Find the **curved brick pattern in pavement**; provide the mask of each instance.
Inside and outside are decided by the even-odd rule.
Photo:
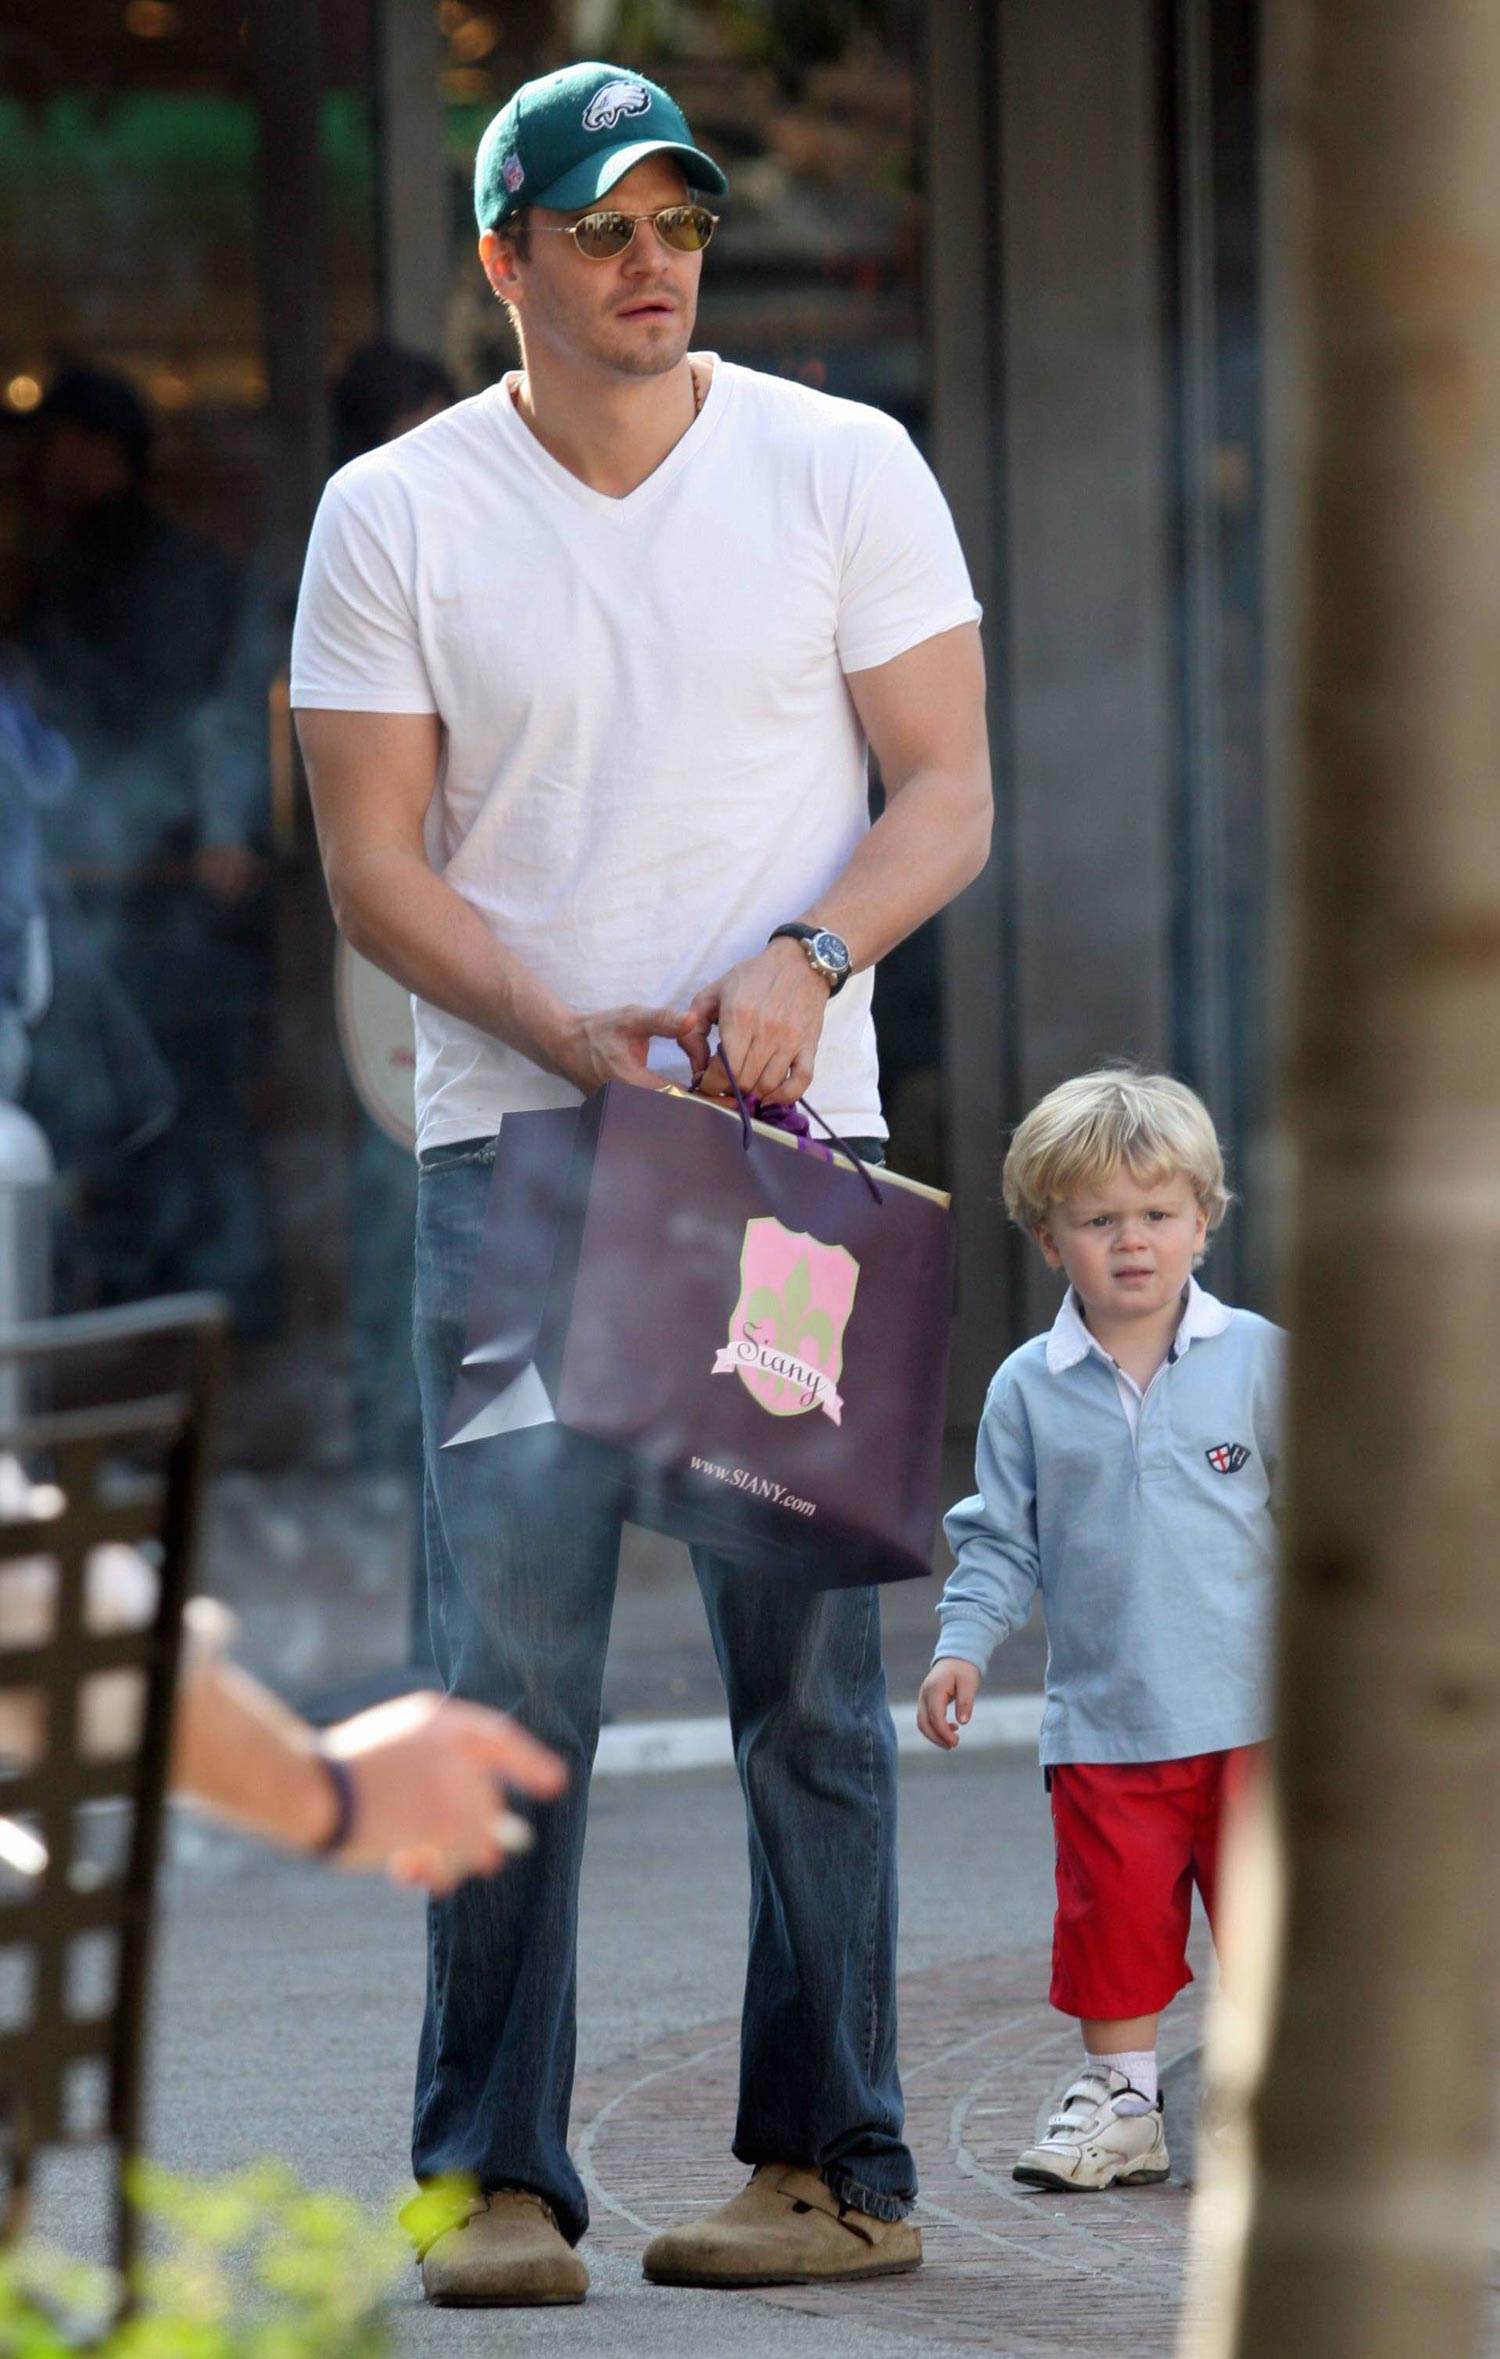
[[[905,1978],[899,1987],[909,2134],[922,2169],[925,2266],[919,2274],[864,2286],[791,2289],[751,2298],[1018,2359],[1083,2359],[1115,2344],[1111,2320],[1128,2320],[1131,2347],[1159,2355],[1170,2350],[1178,2296],[1187,2198],[1182,2186],[1065,2198],[1022,2189],[1009,2176],[1015,2154],[1031,2135],[1039,2108],[1077,2063],[1076,2031],[1046,2006],[1048,1955],[1038,1950],[936,1968]],[[590,2193],[594,2240],[634,2251],[651,2231],[695,2217],[735,2192],[745,2176],[726,2151],[735,2113],[738,2039],[734,2020],[667,2039],[640,2056],[579,2082],[573,2117],[574,2146]],[[1195,1987],[1171,2011],[1169,2054],[1195,2038],[1201,2000]]]

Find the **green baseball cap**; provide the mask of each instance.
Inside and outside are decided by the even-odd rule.
[[[652,154],[668,154],[679,160],[691,189],[723,196],[729,187],[722,171],[693,141],[683,112],[662,87],[618,65],[585,61],[525,83],[492,120],[481,139],[475,163],[475,210],[480,231],[497,228],[524,205],[535,203],[563,211],[587,207],[606,194],[635,165]]]

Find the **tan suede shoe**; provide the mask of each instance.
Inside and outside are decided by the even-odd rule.
[[[551,2211],[541,2198],[526,2190],[505,2188],[477,2202],[468,2220],[442,2233],[420,2257],[425,2298],[434,2306],[499,2307],[574,2304],[583,2301],[589,2285],[588,2270],[561,2234]]]
[[[726,2288],[826,2282],[907,2272],[921,2265],[921,2232],[908,2221],[886,2222],[841,2204],[817,2172],[802,2167],[772,2164],[759,2166],[745,2189],[706,2219],[657,2235],[646,2248],[642,2264],[647,2278],[658,2284]]]

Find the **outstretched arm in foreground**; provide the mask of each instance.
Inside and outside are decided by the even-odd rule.
[[[247,1830],[291,1847],[317,1852],[336,1830],[340,1809],[336,1775],[329,1772],[326,1755],[344,1765],[352,1791],[352,1819],[336,1859],[349,1867],[383,1867],[397,1882],[425,1884],[441,1895],[469,1876],[492,1874],[504,1859],[502,1783],[540,1800],[560,1794],[567,1776],[559,1759],[504,1715],[455,1699],[417,1692],[371,1709],[319,1736],[276,1698],[237,1667],[211,1659],[188,1673],[177,1705],[172,1772],[175,1789]]]

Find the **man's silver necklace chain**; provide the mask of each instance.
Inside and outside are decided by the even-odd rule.
[[[708,372],[700,369],[699,364],[691,359],[688,364],[694,404],[693,417],[695,422],[701,413],[708,385]],[[509,380],[510,395],[515,407],[525,416],[523,397],[524,375],[517,375]]]

